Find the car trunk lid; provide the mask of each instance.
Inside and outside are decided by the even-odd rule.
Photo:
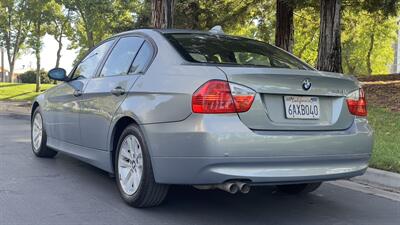
[[[237,83],[251,88],[257,92],[257,94],[252,106],[249,111],[238,114],[243,123],[251,129],[258,130],[343,130],[349,128],[352,124],[354,120],[354,116],[349,113],[346,101],[346,95],[351,92],[359,88],[356,80],[349,76],[347,77],[340,74],[324,72],[304,70],[261,68],[256,67],[238,67],[220,66],[219,68],[225,73],[229,82]],[[290,118],[286,115],[285,96],[301,96],[307,99],[317,99],[319,103],[319,119],[306,119]],[[304,90],[301,84],[307,79],[311,84],[310,90]]]

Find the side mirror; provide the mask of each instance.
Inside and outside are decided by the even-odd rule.
[[[55,80],[62,81],[66,81],[67,79],[67,77],[65,69],[61,68],[54,68],[52,69],[48,72],[48,74],[49,78]]]

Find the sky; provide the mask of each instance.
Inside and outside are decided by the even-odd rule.
[[[41,56],[41,67],[47,71],[55,67],[56,59],[56,55],[58,47],[57,43],[52,36],[46,34],[42,39],[43,44],[44,44],[42,49]],[[33,71],[36,67],[36,59],[33,53],[27,50],[17,59],[15,67],[15,73],[21,73],[32,69]],[[78,52],[78,49],[70,50],[66,49],[70,43],[66,38],[63,41],[63,49],[61,53],[60,67],[66,69],[68,73],[72,69],[72,65]],[[5,67],[8,71],[9,66],[6,54],[5,55]]]

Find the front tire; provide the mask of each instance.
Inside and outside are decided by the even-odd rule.
[[[282,185],[278,185],[277,188],[280,192],[287,194],[292,194],[290,195],[299,194],[306,194],[314,191],[319,188],[322,183],[323,182],[320,182],[316,183],[308,183],[300,184]]]
[[[37,107],[34,112],[32,116],[31,125],[31,144],[33,153],[38,157],[47,158],[53,158],[57,153],[57,151],[55,151],[47,147],[47,134],[45,128],[43,124],[43,118],[39,107]]]
[[[129,125],[123,132],[120,137],[116,151],[115,163],[116,179],[117,186],[123,200],[128,204],[134,207],[139,208],[151,207],[159,205],[162,203],[166,196],[168,191],[168,185],[158,184],[155,181],[151,164],[150,155],[142,134],[138,126],[134,125]]]

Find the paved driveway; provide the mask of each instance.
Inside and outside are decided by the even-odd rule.
[[[123,203],[118,194],[113,180],[105,173],[100,170],[60,153],[55,159],[41,159],[34,157],[31,152],[29,134],[29,116],[20,116],[0,115],[0,225],[17,224],[38,224],[42,225],[73,224],[201,224],[291,224],[295,225],[310,224],[320,225],[335,224],[383,225],[390,224],[400,225],[400,202],[367,194],[330,184],[325,184],[316,192],[307,196],[288,196],[276,193],[272,188],[262,188],[252,191],[246,195],[231,195],[218,190],[210,191],[199,191],[189,187],[173,187],[165,203],[160,207],[140,210],[129,207]]]

